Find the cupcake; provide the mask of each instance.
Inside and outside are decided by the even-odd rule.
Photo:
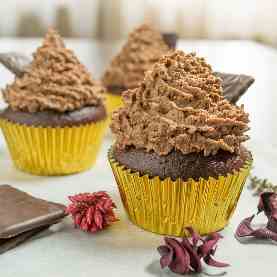
[[[106,113],[102,98],[104,88],[91,78],[90,74],[80,62],[72,51],[66,48],[60,36],[53,30],[49,30],[42,45],[33,55],[33,60],[21,77],[16,77],[13,83],[7,86],[3,91],[3,96],[8,105],[0,114],[1,127],[13,161],[16,167],[27,172],[38,175],[61,175],[75,173],[88,169],[92,165],[96,158],[106,126]]]
[[[124,106],[113,113],[111,128],[116,140],[109,152],[109,159],[120,193],[125,208],[131,221],[146,230],[161,234],[180,236],[185,235],[185,227],[191,226],[201,234],[206,234],[220,230],[226,226],[233,213],[249,172],[252,159],[251,153],[241,144],[249,138],[245,133],[248,129],[248,115],[243,108],[233,105],[222,97],[221,79],[214,75],[210,65],[202,58],[198,57],[194,54],[186,54],[180,50],[168,54],[160,59],[145,75],[144,80],[138,88],[124,92],[123,96]]]
[[[109,115],[114,110],[122,105],[122,101],[121,96],[122,92],[128,89],[132,89],[138,87],[140,83],[144,78],[144,74],[154,63],[158,61],[160,57],[170,50],[168,46],[160,32],[154,29],[149,25],[144,24],[137,28],[131,33],[130,33],[127,41],[118,55],[116,55],[105,72],[102,78],[102,82],[107,90],[107,108]]]

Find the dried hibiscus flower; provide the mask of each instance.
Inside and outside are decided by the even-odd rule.
[[[161,254],[160,263],[162,268],[168,267],[173,272],[182,275],[195,272],[195,273],[199,273],[203,271],[201,260],[202,260],[208,265],[216,267],[225,267],[230,265],[228,264],[216,261],[213,257],[216,251],[217,243],[222,237],[219,233],[213,233],[204,238],[202,237],[195,231],[190,227],[185,229],[187,229],[191,236],[191,238],[184,238],[180,240],[174,238],[164,237],[165,245],[159,246],[157,251]]]
[[[72,215],[74,221],[75,227],[77,227],[84,231],[95,233],[109,226],[114,222],[118,220],[114,213],[113,209],[117,207],[116,206],[109,195],[103,191],[92,193],[81,193],[74,196],[68,196],[69,200],[72,202],[67,208],[67,213]]]
[[[277,242],[277,193],[271,192],[265,192],[260,195],[260,200],[258,206],[258,210],[257,214],[263,211],[268,220],[266,226],[262,228],[254,229],[251,225],[253,218],[254,220],[255,214],[243,220],[239,225],[236,231],[235,235],[238,240],[242,242],[241,238],[250,237],[261,239],[266,239],[271,240]]]

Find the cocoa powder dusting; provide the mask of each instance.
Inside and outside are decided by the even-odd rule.
[[[221,80],[213,75],[212,69],[205,61],[194,54],[186,54],[181,51],[176,51],[161,58],[145,76],[144,80],[138,88],[126,91],[123,95],[124,107],[114,112],[111,127],[116,137],[116,146],[122,149],[132,145],[138,148],[143,148],[147,151],[153,150],[160,155],[166,155],[173,150],[179,150],[184,154],[195,152],[202,152],[206,156],[216,154],[220,149],[234,153],[239,152],[240,144],[249,138],[245,133],[248,129],[248,114],[244,112],[243,106],[238,107],[233,105],[223,98],[222,93]]]
[[[26,72],[21,78],[17,77],[13,83],[5,88],[3,92],[4,98],[11,108],[16,111],[39,112],[37,111],[51,110],[59,112],[63,112],[77,110],[85,106],[96,106],[101,104],[102,100],[101,95],[104,91],[103,87],[97,82],[92,79],[89,73],[86,69],[79,61],[73,52],[65,47],[64,43],[58,33],[50,28],[47,34],[42,45],[33,55],[33,60]]]
[[[107,87],[123,87],[128,89],[138,87],[139,83],[143,80],[145,71],[149,69],[162,55],[169,51],[169,49],[162,37],[159,31],[155,30],[151,26],[144,24],[137,28],[131,33],[129,35],[127,42],[123,47],[119,54],[115,56],[105,73],[102,79],[103,84]]]

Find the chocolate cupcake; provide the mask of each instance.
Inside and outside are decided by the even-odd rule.
[[[137,28],[129,34],[127,42],[122,49],[113,59],[102,77],[102,81],[107,90],[107,105],[108,113],[110,113],[114,110],[122,105],[122,101],[121,96],[122,92],[128,89],[132,89],[138,87],[141,81],[143,80],[145,72],[150,69],[153,64],[158,61],[160,57],[169,51],[170,49],[159,31],[155,30],[151,26],[144,24]]]
[[[16,77],[13,83],[7,86],[3,91],[3,96],[9,106],[0,113],[1,126],[13,160],[16,166],[24,171],[40,175],[60,175],[80,172],[90,167],[95,160],[104,132],[106,124],[106,113],[102,98],[105,89],[91,78],[90,74],[77,58],[72,51],[66,48],[60,36],[53,30],[49,30],[42,45],[33,55],[33,60],[20,77]]]
[[[203,235],[224,228],[232,215],[247,177],[252,159],[251,153],[241,144],[249,138],[245,133],[248,129],[248,114],[244,112],[243,106],[235,106],[223,98],[221,79],[215,76],[211,68],[204,59],[191,54],[186,54],[181,51],[175,51],[164,56],[145,75],[145,79],[137,89],[127,91],[123,94],[124,106],[113,113],[111,128],[116,138],[116,142],[109,152],[109,160],[118,185],[122,200],[131,221],[143,228],[156,233],[180,236],[184,235],[185,227],[191,226]]]

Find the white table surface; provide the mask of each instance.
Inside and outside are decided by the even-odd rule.
[[[118,206],[117,213],[121,220],[110,228],[95,235],[88,234],[74,228],[70,218],[66,218],[62,223],[32,240],[0,256],[0,277],[28,276],[51,277],[71,277],[102,276],[117,277],[176,276],[167,270],[162,271],[159,266],[159,256],[155,248],[162,242],[162,237],[142,230],[131,224],[128,220],[121,204],[119,194],[106,157],[107,150],[111,143],[111,136],[106,137],[96,165],[90,170],[80,174],[64,177],[41,177],[29,175],[16,170],[11,163],[5,144],[1,135],[0,140],[0,183],[12,185],[41,198],[68,204],[67,196],[81,192],[91,192],[101,190],[108,190]],[[254,174],[263,177],[269,177],[273,182],[277,182],[277,143],[276,139],[277,131],[277,76],[277,51],[273,49],[248,41],[231,41],[227,42],[213,41],[181,41],[178,47],[186,51],[195,51],[206,58],[215,70],[229,72],[249,74],[255,77],[256,81],[240,102],[245,104],[245,109],[251,114],[251,139],[247,144],[253,153],[255,161]],[[228,276],[232,277],[249,276],[276,276],[276,270],[277,246],[266,244],[239,244],[232,234],[242,218],[252,214],[256,207],[258,201],[257,197],[252,196],[246,187],[243,192],[236,211],[229,225],[222,233],[226,238],[220,242],[217,256],[219,260],[230,262],[232,266],[227,268]],[[86,64],[95,76],[99,77],[110,57],[119,48],[111,45],[105,45],[85,40],[70,40],[67,45],[74,49],[82,62]],[[0,39],[0,51],[22,51],[28,54],[37,47],[40,40],[34,39],[21,40],[5,39]],[[0,67],[0,88],[14,78],[4,68]]]

